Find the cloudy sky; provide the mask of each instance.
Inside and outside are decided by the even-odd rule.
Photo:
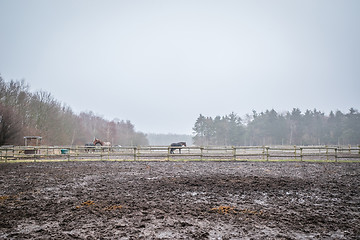
[[[54,98],[70,106],[77,114],[81,111],[91,111],[110,120],[116,118],[131,121],[137,130],[147,133],[190,133],[199,114],[215,117],[235,112],[241,117],[255,110],[259,112],[274,108],[277,112],[290,111],[295,107],[303,110],[316,108],[328,114],[330,110],[340,110],[347,113],[350,106],[360,110],[360,0],[354,0],[179,0],[126,0],[0,0],[0,74],[6,81],[25,79],[32,91],[43,90],[52,93]]]

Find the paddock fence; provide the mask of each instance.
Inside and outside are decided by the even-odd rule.
[[[273,160],[296,161],[360,161],[360,145],[358,146],[194,146],[177,148],[174,154],[170,153],[171,146],[113,146],[109,147],[99,146],[19,146],[4,146],[0,147],[0,162],[23,161],[65,160],[70,161],[82,160],[83,161],[106,161],[158,161],[189,160],[200,161],[221,160],[239,161],[254,160],[269,161]]]

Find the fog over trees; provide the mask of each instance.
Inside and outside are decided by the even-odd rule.
[[[24,145],[23,136],[42,136],[44,145],[82,145],[93,141],[94,137],[110,142],[114,145],[149,145],[149,139],[152,145],[166,145],[176,141],[186,141],[190,146],[192,141],[196,145],[313,145],[360,145],[360,113],[352,107],[346,114],[339,111],[331,111],[328,115],[315,109],[302,112],[299,108],[295,108],[290,112],[277,113],[274,109],[259,113],[255,111],[242,118],[235,113],[223,116],[209,117],[201,115],[196,119],[193,129],[194,135],[192,140],[190,135],[168,134],[159,134],[153,133],[148,136],[144,133],[135,131],[134,125],[128,120],[107,120],[91,112],[82,112],[76,115],[70,107],[59,102],[49,93],[45,91],[30,92],[29,87],[24,80],[6,82],[0,75],[0,146],[8,144],[15,145]]]
[[[109,121],[91,112],[82,112],[79,114],[75,114],[70,107],[60,103],[49,93],[44,91],[30,92],[29,87],[24,80],[6,82],[0,75],[0,145],[10,144],[15,145],[24,145],[23,136],[42,136],[42,143],[48,145],[83,145],[94,140],[95,137],[105,141],[109,141],[114,145],[147,145],[148,141],[145,134],[134,130],[134,126],[130,121],[120,120]]]
[[[360,113],[355,108],[350,108],[349,113],[335,112],[331,111],[329,115],[315,109],[302,112],[299,108],[294,108],[291,112],[277,113],[274,109],[259,113],[255,111],[251,114],[242,119],[234,113],[225,116],[207,117],[200,115],[197,120],[193,129],[195,134],[193,142],[197,145],[346,145],[351,144],[356,145],[360,144]]]
[[[191,135],[183,134],[171,134],[173,133],[163,134],[154,133],[150,133],[146,135],[151,145],[164,146],[168,145],[175,142],[186,142],[188,146],[191,146],[193,143],[193,139]]]

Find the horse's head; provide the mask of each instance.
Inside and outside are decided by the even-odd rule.
[[[186,147],[186,142],[180,142],[181,145]]]
[[[100,140],[96,138],[95,138],[93,142],[94,146],[95,145],[98,143],[100,143]]]

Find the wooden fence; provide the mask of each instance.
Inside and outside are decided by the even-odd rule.
[[[360,161],[360,145],[355,147],[353,146],[207,146],[185,147],[181,147],[181,154],[177,148],[174,154],[170,153],[171,146],[153,146],[121,147],[116,146],[108,147],[65,146],[39,146],[35,147],[23,146],[6,146],[0,147],[0,162],[17,161],[65,160],[71,161],[80,160],[100,160],[131,161],[146,161],[150,160],[157,161],[186,160],[231,160],[235,161],[250,160],[261,160],[265,161],[274,160],[305,161],[303,160],[336,161],[340,160],[345,161]]]

